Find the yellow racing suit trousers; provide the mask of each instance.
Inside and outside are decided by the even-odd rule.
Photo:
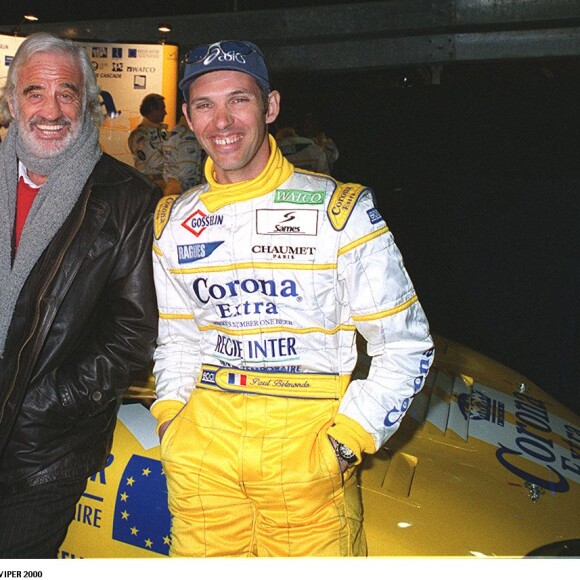
[[[161,446],[162,461],[168,484],[170,510],[173,517],[170,555],[181,557],[242,556],[302,557],[311,556],[350,556],[367,555],[362,524],[362,508],[353,468],[341,475],[336,455],[326,433],[336,412],[338,401],[288,398],[238,393],[229,393],[197,388],[186,405],[165,431]]]

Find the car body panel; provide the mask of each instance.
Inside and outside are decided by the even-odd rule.
[[[580,538],[580,424],[577,416],[563,407],[522,376],[482,355],[455,343],[439,338],[436,342],[436,362],[425,387],[416,399],[397,433],[378,454],[367,458],[360,473],[365,509],[365,525],[371,555],[413,556],[522,556],[546,544]]]

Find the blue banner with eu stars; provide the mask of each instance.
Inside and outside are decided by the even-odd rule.
[[[120,482],[115,507],[113,526],[113,539],[147,550],[168,556],[170,542],[170,528],[171,524],[170,513],[167,506],[167,488],[165,476],[160,461],[134,454],[127,464]]]

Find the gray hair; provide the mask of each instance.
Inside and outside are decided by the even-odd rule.
[[[80,67],[84,84],[84,109],[97,127],[101,124],[103,117],[100,99],[100,90],[96,82],[94,71],[85,48],[67,39],[63,39],[50,33],[40,32],[29,35],[20,46],[17,51],[9,68],[5,86],[0,91],[0,123],[7,124],[13,119],[8,104],[14,99],[17,79],[21,68],[27,63],[29,59],[37,53],[57,53],[71,57],[77,61]]]

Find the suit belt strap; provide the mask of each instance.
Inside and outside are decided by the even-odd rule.
[[[321,399],[340,399],[350,381],[350,375],[343,375],[312,373],[303,373],[263,372],[208,365],[202,365],[201,379],[196,387],[201,388],[236,393],[256,394],[296,398]]]

